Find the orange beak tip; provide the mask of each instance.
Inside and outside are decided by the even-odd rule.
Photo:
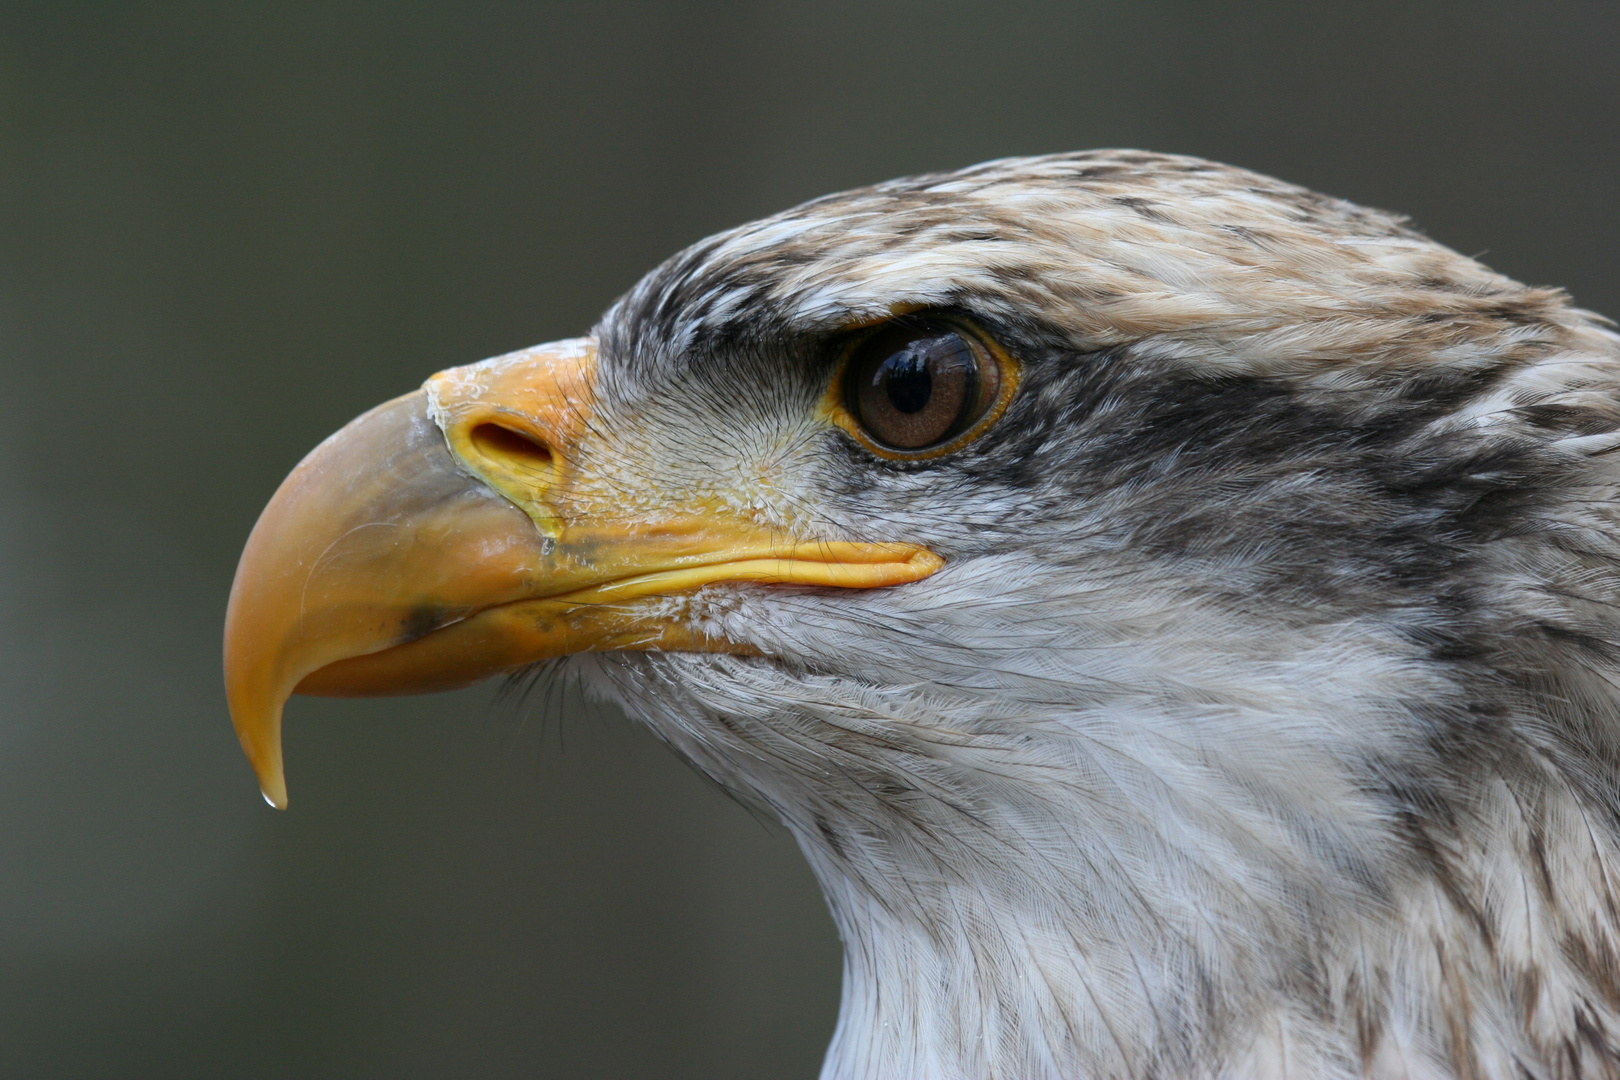
[[[265,801],[277,809],[286,809],[288,801],[281,745],[282,706],[265,703],[245,703],[238,697],[228,694],[232,719],[239,741],[253,771]]]
[[[262,794],[268,804],[279,810],[287,809],[288,797],[284,771],[279,752],[273,756],[251,752],[249,756]]]

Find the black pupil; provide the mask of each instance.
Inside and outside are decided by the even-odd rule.
[[[909,414],[918,412],[926,406],[932,394],[933,380],[925,351],[926,347],[938,343],[931,341],[925,343],[919,342],[889,357],[882,365],[877,373],[877,380],[886,391],[889,401],[899,412]]]

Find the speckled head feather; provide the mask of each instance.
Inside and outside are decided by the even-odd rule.
[[[781,815],[818,873],[847,947],[844,1003],[825,1078],[1620,1077],[1620,851],[1620,573],[1620,339],[1556,290],[1525,287],[1423,237],[1394,217],[1208,161],[1135,152],[1098,152],[1001,161],[828,197],[696,244],[649,275],[600,324],[599,402],[567,513],[634,512],[626,496],[718,500],[805,537],[917,542],[948,559],[933,578],[871,592],[722,585],[679,602],[693,623],[755,646],[762,655],[590,654],[563,664],[647,723],[700,769]],[[1023,380],[1002,418],[960,451],[924,460],[890,460],[862,448],[818,412],[847,329],[918,309],[971,320],[1020,361]]]

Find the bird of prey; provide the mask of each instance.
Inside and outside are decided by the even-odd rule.
[[[846,948],[842,1010],[822,1074],[828,1080],[1012,1078],[1588,1078],[1620,1075],[1620,335],[1555,289],[1524,286],[1428,239],[1394,216],[1188,156],[1104,151],[1004,160],[833,195],[699,242],[648,274],[584,336],[449,370],[359,418],[312,452],[276,493],[246,545],[226,618],[227,691],[235,723],[269,802],[285,805],[279,718],[289,693],[364,695],[432,690],[546,663],[640,719],[697,769],[781,817],[817,874]]]

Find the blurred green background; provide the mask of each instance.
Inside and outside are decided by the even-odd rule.
[[[220,619],[236,557],[260,507],[301,454],[353,415],[445,367],[580,331],[657,260],[705,234],[831,190],[1006,155],[1121,144],[1212,156],[1410,215],[1435,237],[1521,279],[1567,286],[1584,306],[1620,315],[1620,4],[1596,3],[427,4],[0,4],[0,1008],[0,1077],[812,1077],[835,1016],[840,961],[832,926],[789,838],[696,778],[640,729],[570,701],[497,701],[493,689],[381,702],[295,701],[289,715],[290,812],[264,807],[226,719],[218,670]]]

